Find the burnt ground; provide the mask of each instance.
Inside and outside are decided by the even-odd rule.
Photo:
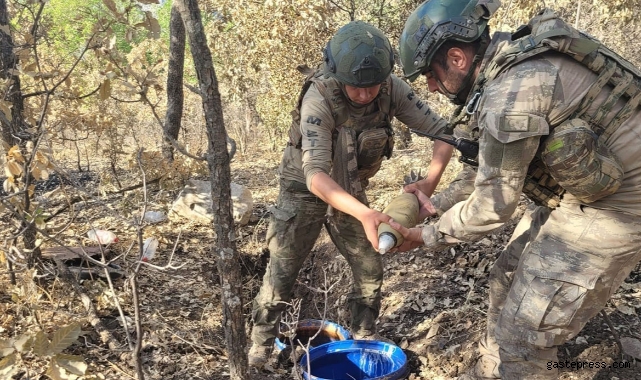
[[[420,250],[384,256],[385,272],[382,309],[379,324],[382,333],[396,342],[408,355],[409,379],[453,379],[470,367],[476,358],[476,343],[484,332],[488,274],[493,262],[507,241],[519,215],[512,221],[479,242],[461,245],[439,252]],[[139,276],[140,300],[144,333],[142,355],[146,379],[228,379],[227,361],[220,303],[221,291],[215,258],[211,251],[213,237],[210,227],[178,218],[172,218],[162,223],[145,227],[144,237],[156,236],[161,243],[154,263],[165,265],[177,240],[173,264],[183,266],[178,269],[155,270],[144,266]],[[64,352],[82,357],[89,366],[87,379],[127,379],[135,377],[127,355],[126,336],[108,281],[100,277],[81,281],[82,288],[92,299],[98,315],[107,325],[120,346],[118,350],[108,349],[88,322],[86,310],[67,285],[44,271],[33,286],[32,274],[16,267],[18,285],[10,285],[7,269],[0,272],[0,338],[14,337],[40,330],[50,333],[72,321],[82,322],[83,335]],[[237,228],[237,247],[242,259],[243,299],[247,333],[251,327],[251,301],[259,288],[269,255],[263,248],[268,216],[267,208],[275,202],[277,191],[276,169],[279,158],[261,160],[241,158],[233,163],[234,181],[250,188],[254,198],[253,218],[249,225]],[[328,319],[347,327],[349,318],[345,302],[351,276],[348,267],[324,232],[298,277],[294,298],[300,300],[299,319],[318,318],[324,313]],[[112,255],[125,254],[136,241],[136,229],[132,221],[141,204],[141,189],[119,195],[105,196],[76,209],[73,219],[62,214],[47,227],[60,232],[59,238],[67,244],[93,244],[82,237],[90,225],[108,228],[119,235],[120,241],[111,247]],[[558,360],[614,363],[623,360],[611,327],[602,316],[596,316],[577,337],[560,348]],[[641,271],[637,268],[607,306],[606,312],[617,334],[623,338],[641,338],[639,314],[641,310]],[[379,176],[368,193],[373,207],[380,209],[399,191],[399,174],[411,165],[412,150],[398,152]],[[626,356],[631,368],[581,369],[562,369],[560,379],[641,379],[639,363]],[[265,370],[251,372],[254,379],[291,379],[292,362],[275,355]],[[47,361],[27,353],[23,358],[23,368],[11,379],[45,379]],[[113,279],[113,288],[125,315],[134,318],[130,285],[124,278]],[[166,211],[177,192],[151,186],[148,193],[149,209]],[[117,262],[123,269],[134,262],[133,254],[127,254]],[[331,292],[324,295],[316,289],[334,284]],[[525,199],[519,210],[526,207]]]

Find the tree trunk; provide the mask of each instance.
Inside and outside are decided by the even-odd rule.
[[[183,102],[184,98],[183,87],[184,58],[185,52],[185,31],[184,24],[174,2],[171,9],[170,24],[170,41],[169,58],[167,80],[167,109],[165,119],[165,134],[177,141],[183,112]],[[163,140],[162,154],[165,159],[171,162],[174,158],[174,149],[166,136]]]
[[[3,110],[10,109],[12,114],[8,115],[1,110],[0,123],[2,130],[2,140],[8,147],[19,145],[24,155],[26,143],[32,139],[31,134],[25,131],[26,126],[24,122],[23,114],[24,106],[19,77],[13,73],[18,66],[18,58],[14,53],[14,45],[11,35],[5,32],[10,29],[8,9],[6,0],[0,0],[0,26],[5,30],[0,30],[0,78],[7,81],[7,94],[0,94],[0,102],[4,103]],[[20,218],[21,229],[23,230],[22,237],[27,257],[27,264],[30,269],[40,260],[41,253],[39,248],[36,248],[36,232],[35,225]],[[31,214],[31,199],[28,191],[24,193],[23,215]],[[24,167],[24,185],[27,189],[33,180],[29,168]]]
[[[4,30],[0,30],[0,78],[4,80],[9,79],[9,83],[7,83],[7,93],[2,95],[2,100],[7,106],[2,109],[11,109],[11,115],[4,115],[7,117],[0,117],[2,129],[2,141],[9,146],[13,146],[17,144],[19,140],[13,136],[18,136],[22,132],[23,116],[23,100],[20,85],[20,81],[19,76],[13,74],[12,70],[16,69],[18,64],[18,60],[14,53],[14,44],[11,35],[6,33]],[[0,0],[0,26],[9,31],[9,18],[7,4],[7,0]]]
[[[188,37],[199,83],[205,117],[208,140],[208,151],[207,160],[211,175],[213,222],[215,237],[214,249],[217,254],[217,265],[222,288],[222,305],[224,320],[224,325],[231,380],[248,379],[247,357],[245,353],[246,337],[243,312],[242,283],[239,258],[235,243],[235,233],[232,215],[230,161],[226,146],[226,133],[224,125],[221,101],[217,80],[210,51],[207,44],[197,0],[176,0],[174,3],[180,12]]]

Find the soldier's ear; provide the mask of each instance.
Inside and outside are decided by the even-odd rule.
[[[467,56],[466,52],[462,49],[457,47],[453,47],[448,50],[447,55],[447,59],[449,67],[454,67],[460,70],[467,70],[471,62],[471,58]]]

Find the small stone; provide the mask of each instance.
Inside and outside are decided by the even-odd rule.
[[[575,344],[588,344],[588,342],[586,338],[581,336],[578,336],[575,340]]]

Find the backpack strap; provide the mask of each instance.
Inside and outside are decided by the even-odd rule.
[[[594,128],[594,132],[606,139],[623,123],[628,119],[641,100],[641,71],[616,53],[603,45],[599,41],[588,35],[577,30],[558,17],[553,10],[545,9],[513,34],[512,41],[503,46],[480,76],[486,81],[494,79],[502,72],[517,63],[536,55],[549,51],[554,51],[568,55],[585,66],[598,75],[579,104],[578,108],[570,118],[580,118],[586,120]],[[587,111],[606,86],[612,86],[607,98],[592,115],[588,115]],[[627,98],[627,102],[609,123],[605,124],[606,117],[621,97]]]

